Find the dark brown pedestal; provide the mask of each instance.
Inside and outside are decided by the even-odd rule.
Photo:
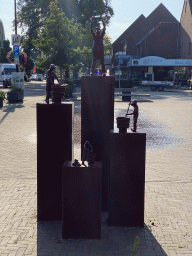
[[[102,167],[101,162],[95,162],[93,166],[85,167],[84,166],[78,167],[72,166],[72,161],[68,161],[64,163],[62,170],[63,172],[62,183],[63,181],[63,194],[62,205],[63,209],[62,216],[62,237],[65,239],[73,239],[77,238],[90,239],[97,239],[101,238],[101,177],[101,173]]]
[[[146,133],[121,133],[110,131],[110,164],[109,187],[109,225],[112,226],[140,227],[144,227],[144,198],[145,176],[145,162],[146,140]]]
[[[62,166],[65,161],[73,159],[73,123],[74,105],[73,103],[55,104],[43,104],[37,103],[37,217],[38,221],[62,221]]]
[[[108,186],[109,155],[108,152],[109,131],[113,129],[114,119],[114,96],[115,76],[82,76],[81,81],[81,142],[82,154],[83,152],[83,145],[87,139],[92,145],[97,156],[97,161],[102,161],[103,168],[102,171],[102,210],[107,210],[108,194],[107,196]]]

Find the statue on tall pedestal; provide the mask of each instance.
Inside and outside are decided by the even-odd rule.
[[[101,65],[102,69],[102,75],[105,75],[106,71],[105,69],[104,56],[104,47],[103,40],[105,32],[105,23],[103,19],[102,20],[103,26],[103,30],[101,31],[99,27],[96,28],[94,33],[93,27],[93,23],[94,15],[91,20],[90,29],[91,29],[91,33],[93,37],[93,59],[92,64],[91,75],[94,75],[96,62],[97,59],[100,60]]]

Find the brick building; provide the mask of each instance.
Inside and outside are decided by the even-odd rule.
[[[127,29],[113,44],[113,60],[111,73],[122,77],[121,79],[133,78],[157,80],[168,80],[172,81],[176,79],[189,79],[192,66],[192,28],[191,26],[192,22],[192,0],[185,0],[181,18],[181,23],[171,14],[163,4],[160,4],[147,18],[143,15],[139,16],[137,20],[130,26]],[[182,60],[184,59],[188,59],[188,61]]]
[[[181,16],[180,25],[180,54],[181,58],[186,59],[192,59],[192,0],[185,0],[184,3],[182,12]]]
[[[122,51],[126,52],[126,55],[130,55],[134,56],[138,55],[142,57],[146,56],[155,55],[166,58],[178,58],[178,51],[179,29],[179,23],[173,15],[167,10],[163,4],[160,4],[146,19],[143,14],[113,43],[113,55],[117,52]]]

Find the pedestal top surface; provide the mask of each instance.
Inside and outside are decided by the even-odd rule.
[[[102,167],[102,165],[101,161],[95,161],[94,164],[89,166],[87,161],[85,161],[85,165],[82,165],[80,160],[80,162],[81,166],[75,166],[71,165],[75,162],[73,161],[66,161],[63,165],[62,167],[64,168],[65,167],[70,167],[75,168],[79,167],[80,168],[85,167],[89,167],[87,168],[91,167],[95,168]]]

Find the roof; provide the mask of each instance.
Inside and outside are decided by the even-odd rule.
[[[170,17],[172,17],[172,21],[171,19],[170,22],[178,22],[178,21],[169,11],[162,3],[158,5],[157,8],[152,11],[150,15],[141,22],[138,27],[141,25],[142,27],[142,24],[145,28],[145,24],[147,24],[150,20],[152,18],[156,17],[157,12],[158,13],[162,13],[163,14],[165,12],[169,13]],[[129,37],[129,35],[135,31],[130,31],[132,32],[128,35],[126,35],[123,39],[123,41],[126,40],[127,37]],[[157,23],[157,26],[160,22],[164,22],[163,20],[159,20],[159,23]],[[150,29],[150,31],[147,32],[150,33],[151,30],[152,33],[153,29],[154,28]]]
[[[145,20],[145,16],[142,14],[126,29],[113,43],[114,44],[115,44],[119,42],[120,42],[134,30],[136,29],[143,20]]]
[[[160,22],[157,26],[152,28],[140,41],[136,44],[138,46],[139,45],[151,34],[160,26],[163,24],[179,24],[175,22]]]

